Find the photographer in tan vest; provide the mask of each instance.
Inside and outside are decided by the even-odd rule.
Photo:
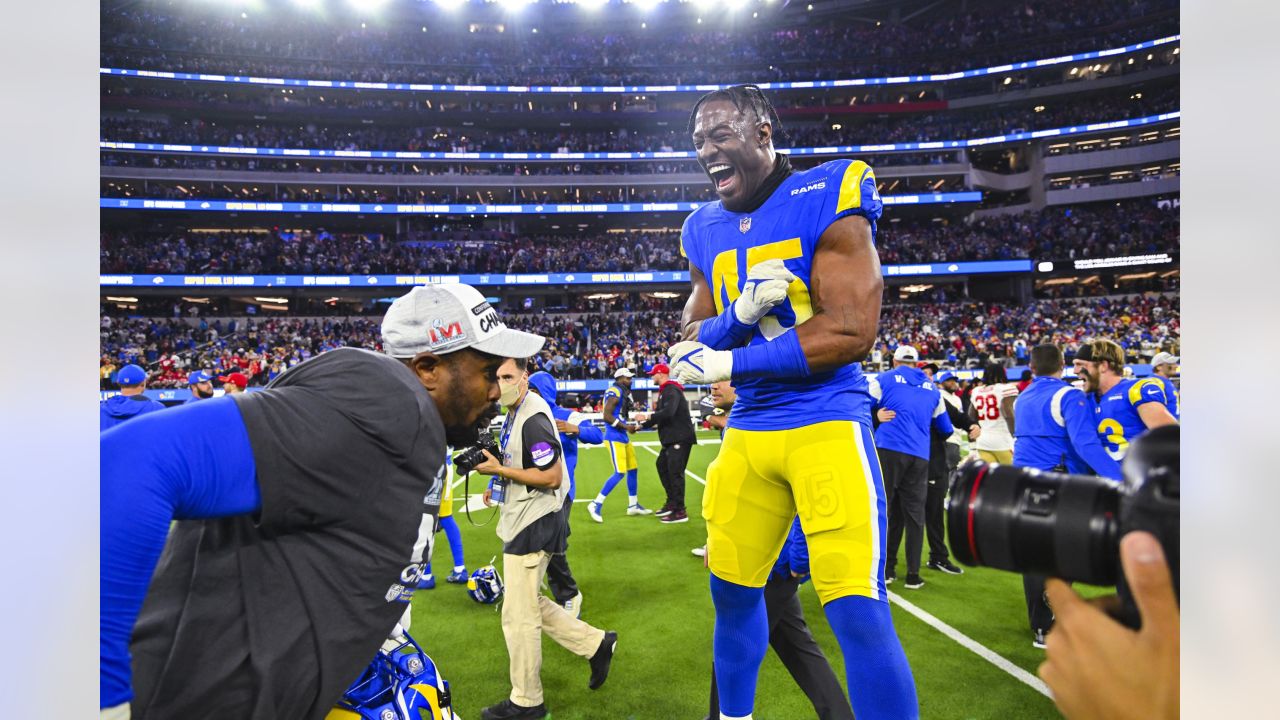
[[[501,404],[508,410],[499,440],[502,462],[491,456],[474,471],[496,477],[484,497],[486,504],[501,503],[497,534],[504,543],[503,570],[506,586],[502,612],[502,625],[510,659],[511,694],[507,700],[482,710],[483,720],[521,720],[542,718],[547,716],[540,675],[542,661],[541,638],[542,631],[570,652],[589,659],[591,672],[588,688],[597,689],[606,681],[618,634],[593,628],[539,592],[552,554],[565,551],[567,539],[566,496],[570,482],[551,408],[538,394],[528,392],[527,360],[510,358],[498,369]]]

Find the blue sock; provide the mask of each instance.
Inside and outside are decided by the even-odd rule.
[[[465,566],[462,538],[458,524],[452,515],[440,519],[440,524],[446,535],[455,567]]]
[[[638,493],[638,470],[632,469],[627,471],[626,476],[628,492],[629,497],[637,497]]]
[[[597,497],[597,502],[608,496],[617,484],[621,481],[624,476],[619,472],[614,472],[607,480],[602,489]]]
[[[728,582],[712,575],[710,580],[711,594],[716,613],[713,646],[714,667],[721,713],[733,717],[743,717],[752,713],[760,667],[768,646],[768,620],[764,600],[764,588],[752,588]]]
[[[912,673],[893,626],[888,603],[861,596],[848,596],[833,600],[823,607],[844,656],[851,705],[858,720],[911,720],[919,717],[918,701]]]

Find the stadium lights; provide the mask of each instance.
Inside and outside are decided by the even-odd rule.
[[[348,0],[349,4],[355,9],[359,11],[372,12],[382,8],[387,2],[387,0]]]
[[[531,4],[537,0],[497,0],[499,5],[509,12],[517,12],[527,5]]]
[[[594,11],[602,8],[608,4],[609,0],[576,0],[576,2],[586,10]]]
[[[624,0],[634,5],[642,11],[647,12],[653,9],[666,0]]]
[[[319,0],[292,0],[294,5],[299,7],[308,9],[316,7],[319,5]]]
[[[723,0],[731,12],[743,9],[749,0]]]
[[[435,4],[443,10],[450,12],[456,10],[465,4],[468,0],[434,0]]]
[[[255,297],[254,300],[261,303],[268,303],[287,304],[289,299],[285,298],[261,297]]]

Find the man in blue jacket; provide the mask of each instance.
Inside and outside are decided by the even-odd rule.
[[[147,377],[145,370],[136,364],[130,364],[120,369],[116,376],[116,382],[120,388],[120,394],[103,401],[100,405],[100,431],[104,431],[134,417],[166,408],[163,404],[149,398],[143,394]]]
[[[1013,465],[1049,471],[1099,475],[1117,480],[1122,477],[1119,463],[1105,451],[1095,427],[1095,414],[1084,391],[1062,380],[1064,358],[1060,348],[1046,343],[1032,349],[1030,356],[1031,383],[1017,396],[1014,406],[1015,427],[1014,432]],[[1023,575],[1024,593],[1035,647],[1044,648],[1045,636],[1053,624],[1053,615],[1044,597],[1044,577]]]
[[[597,445],[604,442],[603,432],[585,416],[556,404],[557,390],[554,377],[547,372],[539,371],[529,376],[530,390],[548,401],[555,419],[564,457],[569,472],[570,488],[565,500],[565,519],[568,524],[570,516],[568,510],[574,501],[576,490],[576,471],[579,441]],[[556,553],[551,557],[546,577],[554,599],[568,611],[577,615],[581,613],[582,594],[574,578],[564,553]]]
[[[916,348],[904,344],[895,350],[893,361],[894,370],[869,380],[869,388],[878,410],[888,410],[889,419],[882,421],[875,433],[875,442],[883,475],[889,520],[885,578],[887,584],[896,580],[896,556],[905,526],[907,573],[905,588],[918,589],[925,585],[919,573],[923,540],[931,428],[943,435],[949,435],[955,431],[940,392],[923,372],[915,366],[919,359]]]

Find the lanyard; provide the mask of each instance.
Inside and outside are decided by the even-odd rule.
[[[516,413],[523,403],[523,399],[510,409],[509,409],[500,434],[499,444],[501,450],[505,453],[510,438],[510,434],[514,426]]]

